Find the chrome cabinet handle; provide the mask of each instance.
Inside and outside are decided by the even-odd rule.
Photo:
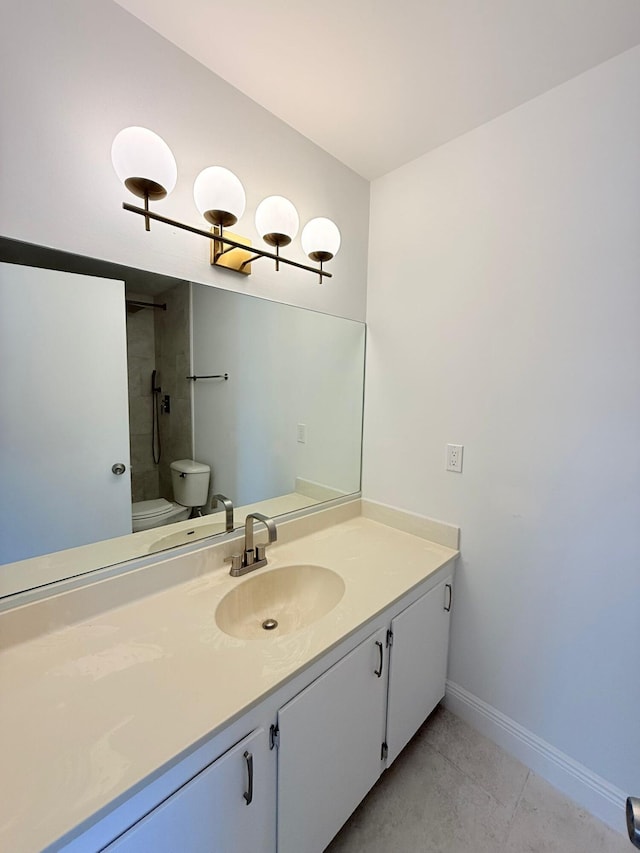
[[[374,670],[374,674],[379,678],[382,676],[383,664],[383,646],[380,641],[376,641],[376,646],[378,646],[379,654],[379,668]]]
[[[126,470],[126,466],[122,463],[115,463],[112,467],[112,473],[116,475],[120,475],[124,474]]]
[[[446,604],[444,605],[444,609],[447,613],[451,611],[452,599],[452,585],[448,583],[445,585],[445,589],[448,593],[446,600]]]
[[[248,751],[244,751],[244,758],[246,762],[248,780],[248,790],[243,795],[247,805],[251,804],[253,797],[253,755]]]

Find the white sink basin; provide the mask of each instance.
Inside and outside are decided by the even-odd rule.
[[[203,525],[164,536],[154,541],[148,549],[148,553],[155,553],[170,548],[191,543],[192,542],[225,532],[225,526],[224,522]]]
[[[261,573],[241,582],[221,600],[216,610],[215,616],[218,627],[228,635],[243,639],[265,639],[270,636],[281,636],[308,626],[330,612],[342,599],[345,589],[344,581],[337,573],[325,567],[314,565],[290,565]]]

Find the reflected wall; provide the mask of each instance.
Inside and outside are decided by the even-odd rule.
[[[294,492],[325,500],[360,490],[360,447],[362,428],[362,391],[364,352],[364,327],[360,323],[200,285],[192,285],[193,347],[193,374],[229,374],[229,380],[198,380],[193,383],[194,445],[196,458],[211,465],[214,490],[228,493],[236,504],[242,505]]]

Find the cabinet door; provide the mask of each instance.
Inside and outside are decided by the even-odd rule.
[[[280,736],[278,755],[278,853],[321,853],[379,777],[382,769],[381,749],[384,736],[387,672],[385,642],[386,632],[382,629],[357,647],[280,710],[278,717]]]
[[[390,658],[387,726],[386,741],[388,746],[387,767],[391,764],[445,694],[451,600],[452,594],[452,577],[450,576],[392,620],[391,627],[393,635]]]
[[[275,853],[275,763],[268,747],[268,739],[263,729],[257,729],[191,780],[108,847],[104,853],[213,853]]]

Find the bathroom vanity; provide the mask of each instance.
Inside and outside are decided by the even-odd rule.
[[[130,853],[141,851],[199,853],[204,850],[273,853],[320,853],[444,695],[457,528],[431,523],[428,529],[413,517],[390,513],[386,525],[365,515],[381,515],[365,502],[354,502],[278,525],[279,541],[268,549],[269,565],[243,578],[231,578],[224,560],[239,548],[237,538],[183,553],[131,572],[82,587],[1,615],[5,648],[0,659],[5,698],[0,705],[3,764],[3,818],[0,824],[0,847],[7,850]],[[280,620],[273,630],[259,629],[271,609]],[[412,535],[388,523],[418,532]]]

